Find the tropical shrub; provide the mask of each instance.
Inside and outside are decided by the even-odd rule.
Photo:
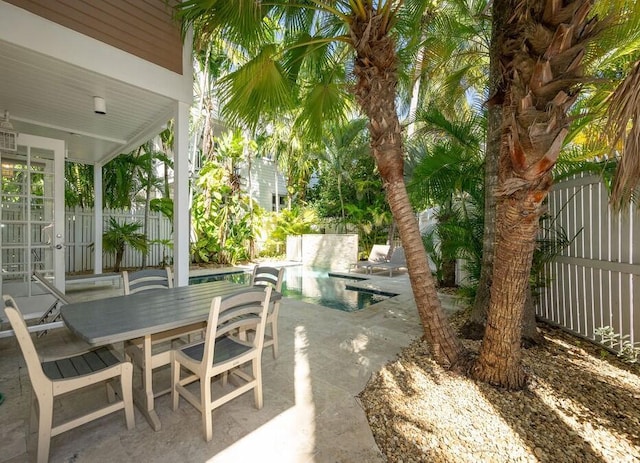
[[[273,212],[265,214],[262,223],[262,230],[266,238],[261,255],[271,257],[282,255],[285,250],[287,235],[295,236],[314,232],[313,231],[318,222],[317,214],[313,208],[294,208],[290,210],[283,210],[278,213]]]
[[[193,228],[197,237],[192,247],[193,259],[197,262],[208,262],[233,265],[239,261],[250,259],[254,232],[253,228],[254,218],[258,211],[241,188],[241,179],[238,173],[238,165],[243,159],[243,139],[239,133],[230,133],[217,140],[217,151],[211,154],[200,171],[194,190],[192,209]]]
[[[128,245],[141,252],[146,253],[148,249],[148,244],[146,236],[138,231],[143,225],[139,222],[130,222],[118,223],[114,217],[109,217],[109,229],[103,233],[103,250],[108,253],[115,254],[114,272],[119,272],[126,246]]]

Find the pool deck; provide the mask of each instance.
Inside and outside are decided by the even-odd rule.
[[[356,312],[343,312],[285,298],[281,305],[279,322],[280,356],[274,360],[269,349],[263,356],[264,407],[259,411],[254,408],[252,394],[246,394],[213,411],[213,440],[207,444],[202,437],[199,412],[182,400],[178,412],[171,411],[169,395],[158,397],[156,406],[163,428],[155,433],[136,409],[136,427],[131,431],[126,430],[122,413],[116,413],[52,438],[50,462],[170,462],[179,461],[202,462],[274,461],[283,462],[384,462],[383,457],[376,445],[357,397],[373,373],[395,358],[399,351],[422,333],[407,275],[401,274],[392,277],[374,275],[357,283],[382,291],[391,291],[400,294]],[[14,338],[0,339],[0,390],[6,398],[0,409],[1,463],[25,462],[33,459],[35,438],[28,438],[28,413],[31,388],[24,362]],[[86,346],[63,327],[35,340],[40,353],[51,356],[68,354]],[[89,300],[117,295],[123,290],[109,285],[84,287],[75,283],[68,293],[72,300]],[[81,406],[103,399],[101,390],[97,394],[75,400],[61,399],[56,408],[56,413],[64,414]],[[191,272],[194,276],[214,273],[211,269],[198,269]],[[167,372],[160,372],[158,380],[166,380]],[[225,269],[217,269],[215,273],[225,273]]]

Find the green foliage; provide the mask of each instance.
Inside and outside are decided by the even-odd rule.
[[[392,220],[381,179],[377,171],[374,159],[370,154],[365,120],[355,119],[346,124],[333,126],[323,139],[323,148],[318,154],[318,182],[309,193],[309,201],[317,211],[320,217],[337,221],[340,229],[344,231],[355,228],[359,236],[360,254],[367,255],[373,244],[386,242],[388,238],[388,230]]]
[[[169,266],[173,264],[173,258],[169,258],[167,251],[169,249],[173,249],[173,241],[170,239],[156,239],[154,240],[150,240],[148,244],[150,246],[154,244],[158,244],[162,246],[162,255],[163,253],[162,261],[158,265],[162,267]]]
[[[254,234],[253,219],[256,209],[241,189],[241,179],[237,172],[237,163],[242,161],[245,141],[239,132],[229,132],[218,140],[218,150],[201,170],[195,188],[192,207],[193,226],[196,234],[196,239],[192,249],[194,259],[198,262],[212,262],[224,264],[233,264],[249,258]]]
[[[465,259],[470,280],[465,284],[473,286],[479,280],[481,266],[484,205],[483,176],[484,171],[481,146],[484,119],[477,116],[456,119],[447,117],[437,108],[431,107],[419,112],[417,118],[422,136],[409,145],[410,158],[415,162],[410,166],[411,177],[407,187],[415,209],[433,208],[435,223],[427,230],[423,240],[427,252],[435,266],[436,278],[440,286],[455,286],[455,260]]]
[[[173,228],[173,200],[170,198],[164,197],[166,198],[155,198],[150,201],[150,210],[155,212],[159,212],[163,214],[170,222]]]
[[[137,232],[143,225],[139,222],[125,222],[121,224],[113,217],[109,217],[109,228],[103,234],[103,248],[105,252],[115,254],[116,258],[114,269],[115,272],[119,272],[126,245],[146,254],[148,250],[148,243],[145,235]]]
[[[633,343],[629,340],[630,336],[628,335],[621,336],[619,333],[615,333],[614,329],[609,326],[605,326],[594,329],[594,334],[601,337],[601,343],[611,348],[615,348],[616,346],[620,346],[617,356],[627,363],[637,363],[640,356],[640,347],[635,346],[637,343]]]
[[[286,240],[287,236],[293,236],[305,234],[313,232],[313,228],[318,222],[318,218],[316,212],[311,208],[294,208],[290,210],[283,210],[278,213],[274,212],[268,213],[264,215],[262,229],[267,237],[261,255],[266,256],[274,257],[282,254],[286,246]]]
[[[92,165],[74,163],[70,162],[65,162],[65,205],[68,207],[76,207],[76,206],[89,208],[94,206],[94,180],[93,178],[94,170]]]

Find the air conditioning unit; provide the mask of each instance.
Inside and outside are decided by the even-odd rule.
[[[17,134],[9,120],[9,115],[8,111],[5,111],[4,119],[0,121],[0,151],[4,151],[13,152],[17,151]]]

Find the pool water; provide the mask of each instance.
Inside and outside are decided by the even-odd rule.
[[[307,268],[300,266],[285,267],[282,296],[347,312],[357,311],[388,298],[389,296],[348,289],[345,286],[357,280],[330,276],[327,271]],[[191,277],[188,283],[195,284],[223,279],[242,284],[248,284],[252,274],[243,272]]]

